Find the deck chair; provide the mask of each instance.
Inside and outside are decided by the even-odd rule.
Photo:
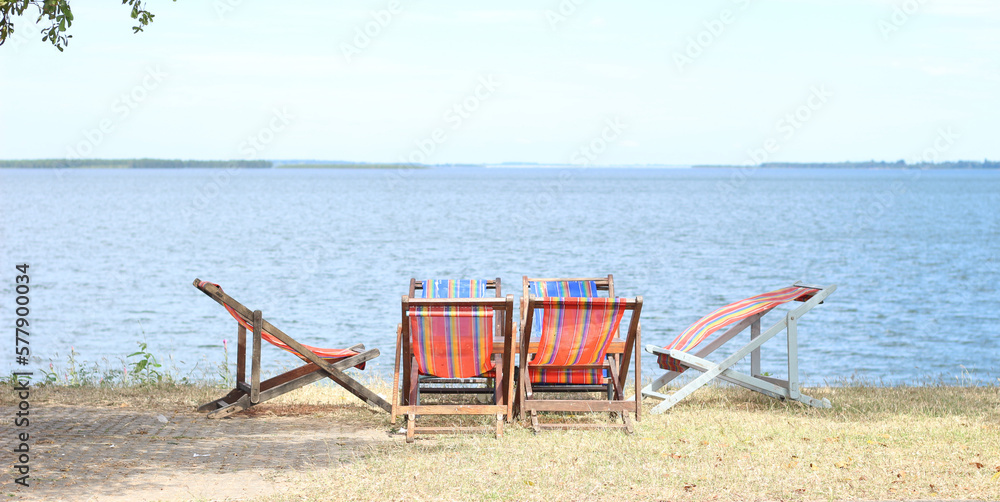
[[[610,273],[607,277],[595,278],[531,278],[523,276],[522,281],[521,314],[521,327],[525,326],[526,304],[528,298],[532,295],[539,298],[556,297],[573,297],[577,298],[600,297],[614,297],[614,284],[613,277]],[[582,385],[565,386],[558,384],[536,384],[536,391],[555,392],[574,392],[607,390],[609,400],[613,394],[613,386],[609,381],[606,385],[594,384],[585,389]],[[540,332],[543,316],[543,309],[535,309],[533,318],[532,335],[532,340],[537,341]],[[614,339],[609,349],[611,356],[617,358],[622,352],[624,345],[620,339]],[[515,415],[519,414],[519,410],[515,410]]]
[[[640,342],[639,320],[643,298],[539,297],[530,294],[524,304],[525,317],[520,341],[519,410],[529,416],[533,429],[537,432],[544,428],[587,428],[608,426],[593,424],[540,424],[538,411],[587,412],[612,412],[621,416],[623,422],[620,426],[630,433],[634,430],[631,413],[639,420],[641,411],[641,401],[638,397],[640,378],[638,346]],[[605,399],[541,399],[535,395],[549,386],[565,391],[576,389],[581,392],[603,390],[607,384],[612,386],[613,393]],[[609,351],[613,341],[618,338],[619,328],[625,313],[631,311],[628,332],[618,358]],[[635,377],[636,397],[631,401],[626,401],[624,393],[631,357],[635,354]],[[536,341],[532,335],[535,319],[540,313],[541,320]]]
[[[493,280],[410,280],[408,297],[413,298],[472,298],[501,297],[501,282],[499,277]],[[495,386],[491,379],[483,378],[440,378],[429,376],[420,376],[418,384],[418,396],[425,394],[492,394]],[[397,326],[397,362],[400,357],[402,324]],[[403,388],[409,388],[409,372],[403,371]],[[408,395],[404,394],[401,399],[404,404],[408,404]],[[502,322],[502,316],[496,316],[495,322]],[[500,333],[500,327],[496,325],[494,333]]]
[[[473,427],[417,427],[416,422],[417,415],[494,415],[496,419],[495,436],[502,436],[504,419],[510,412],[510,404],[513,393],[513,294],[502,298],[413,298],[402,296],[402,315],[393,384],[392,421],[399,414],[407,417],[406,440],[412,443],[415,434],[483,431]],[[419,402],[420,377],[451,379],[485,378],[493,383],[491,404],[425,404]],[[500,330],[497,334],[503,347],[499,354],[495,351],[494,330],[498,325]],[[402,393],[406,397],[401,401],[397,392],[401,370],[405,377]],[[498,315],[501,319],[499,324],[495,321]]]
[[[800,318],[836,290],[836,286],[815,286],[796,283],[791,286],[738,301],[715,310],[686,329],[672,342],[664,348],[648,345],[644,350],[658,356],[658,366],[668,372],[642,389],[642,395],[663,400],[651,409],[651,413],[661,413],[715,378],[780,399],[792,399],[818,408],[830,408],[830,402],[826,399],[820,400],[801,394],[799,387],[797,356],[797,325]],[[762,375],[760,367],[760,346],[783,331],[787,331],[788,379],[784,380]],[[714,363],[705,358],[748,327],[750,328],[750,341],[720,362]],[[774,308],[791,301],[798,301],[804,303],[790,311],[783,318],[761,334],[761,318]],[[661,388],[691,368],[702,373],[670,395],[658,392]],[[737,372],[731,367],[749,354],[751,358],[750,375]],[[726,327],[730,327],[697,352],[691,353],[692,349],[714,333]]]
[[[365,362],[380,356],[377,349],[365,350],[364,345],[359,344],[347,349],[324,349],[301,344],[263,318],[261,311],[252,311],[228,295],[216,284],[195,279],[194,286],[224,307],[237,320],[238,332],[236,388],[223,397],[199,406],[197,411],[208,412],[208,418],[223,418],[324,378],[329,378],[368,404],[391,413],[391,404],[381,397],[362,385],[343,371],[354,366],[363,370]],[[299,357],[306,364],[266,380],[260,381],[261,345],[262,339]],[[247,330],[252,333],[251,377],[248,383],[246,378]]]

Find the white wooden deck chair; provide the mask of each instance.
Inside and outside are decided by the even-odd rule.
[[[799,387],[797,356],[797,325],[799,318],[835,291],[836,286],[814,286],[797,283],[791,286],[745,299],[717,309],[689,327],[665,348],[647,345],[644,350],[658,356],[658,365],[667,372],[642,389],[642,396],[662,399],[661,403],[651,409],[651,413],[661,413],[709,382],[717,378],[779,399],[792,399],[818,408],[830,408],[828,399],[820,400],[801,394]],[[760,368],[760,346],[783,331],[787,331],[787,380],[762,376]],[[706,357],[749,327],[751,340],[719,363],[709,361]],[[785,317],[761,333],[761,318],[775,307],[794,300],[804,303],[786,313]],[[671,394],[660,393],[660,389],[690,368],[702,373]],[[737,372],[731,367],[748,355],[751,359],[750,375]],[[689,352],[709,336],[727,326],[730,327],[696,353]]]

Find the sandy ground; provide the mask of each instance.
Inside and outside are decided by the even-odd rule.
[[[0,435],[0,449],[6,469],[0,485],[3,500],[109,500],[240,500],[270,494],[288,486],[285,474],[294,470],[329,467],[354,461],[373,443],[394,440],[383,430],[335,424],[329,416],[300,409],[286,413],[249,415],[245,413],[221,420],[210,420],[190,408],[161,409],[157,410],[82,406],[47,406],[32,409],[30,428],[15,428],[10,421],[4,421]],[[30,487],[19,486],[14,481],[16,434],[25,430],[30,433]],[[14,416],[14,408],[2,407],[0,416]]]

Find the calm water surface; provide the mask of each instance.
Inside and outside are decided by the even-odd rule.
[[[599,276],[613,273],[619,295],[644,295],[643,343],[665,344],[700,316],[725,303],[796,282],[839,285],[837,292],[800,322],[800,369],[807,384],[835,383],[851,377],[910,383],[964,378],[995,383],[1000,375],[1000,171],[961,171],[602,169],[434,169],[399,171],[322,170],[0,170],[0,268],[3,325],[13,325],[14,264],[30,264],[34,367],[63,364],[72,346],[81,360],[116,365],[142,341],[179,374],[211,378],[224,356],[223,339],[233,342],[236,325],[224,310],[190,285],[194,277],[210,280],[302,342],[319,346],[345,346],[361,341],[384,352],[372,369],[390,375],[400,300],[410,278],[503,278],[505,292],[519,294],[520,276]],[[774,340],[763,354],[765,370],[781,376],[782,341]],[[293,357],[265,347],[269,372],[297,363]],[[643,375],[653,375],[655,362],[648,354],[643,360]],[[3,374],[14,369],[13,356],[1,358]]]

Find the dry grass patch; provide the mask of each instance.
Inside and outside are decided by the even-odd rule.
[[[223,391],[216,387],[203,384],[181,384],[165,383],[140,386],[86,386],[40,385],[31,387],[31,406],[46,405],[66,405],[128,407],[192,407],[222,395]],[[0,406],[10,406],[16,404],[14,392],[0,393]]]
[[[398,441],[364,447],[356,461],[338,468],[281,473],[302,487],[261,500],[325,500],[330,493],[343,500],[482,500],[594,500],[617,499],[652,500],[858,500],[950,499],[955,500],[1000,500],[1000,387],[897,387],[853,386],[809,390],[810,395],[829,398],[835,407],[823,410],[773,400],[738,388],[704,388],[662,415],[644,415],[633,436],[617,431],[545,431],[536,435],[523,424],[508,425],[500,441],[487,434],[418,437],[416,444],[408,445],[398,433]],[[115,388],[33,387],[33,404],[193,407],[225,393],[218,387],[189,384]],[[405,422],[390,423],[388,415],[363,404],[337,386],[314,384],[249,410],[250,417],[318,415],[331,422],[391,432],[399,429]],[[451,424],[489,424],[489,417],[439,417]],[[611,421],[607,414],[597,413],[568,418],[590,422]],[[389,392],[386,383],[370,380],[365,383],[383,395]],[[0,405],[12,405],[11,394],[2,393]],[[542,418],[548,421],[567,421],[564,416]]]
[[[504,437],[497,441],[487,434],[442,436],[408,445],[401,442],[372,447],[364,461],[341,468],[298,474],[309,490],[280,495],[267,500],[315,500],[315,494],[335,491],[346,500],[415,500],[458,499],[534,500],[629,499],[641,500],[772,499],[811,500],[859,499],[880,500],[915,499],[996,499],[1000,497],[1000,400],[997,387],[977,388],[939,387],[848,388],[816,389],[810,394],[832,399],[834,409],[819,410],[764,398],[746,391],[726,388],[704,389],[662,416],[645,415],[631,437],[616,431],[546,431],[536,435],[520,424],[506,428]],[[608,420],[604,414],[593,414],[588,420]]]

